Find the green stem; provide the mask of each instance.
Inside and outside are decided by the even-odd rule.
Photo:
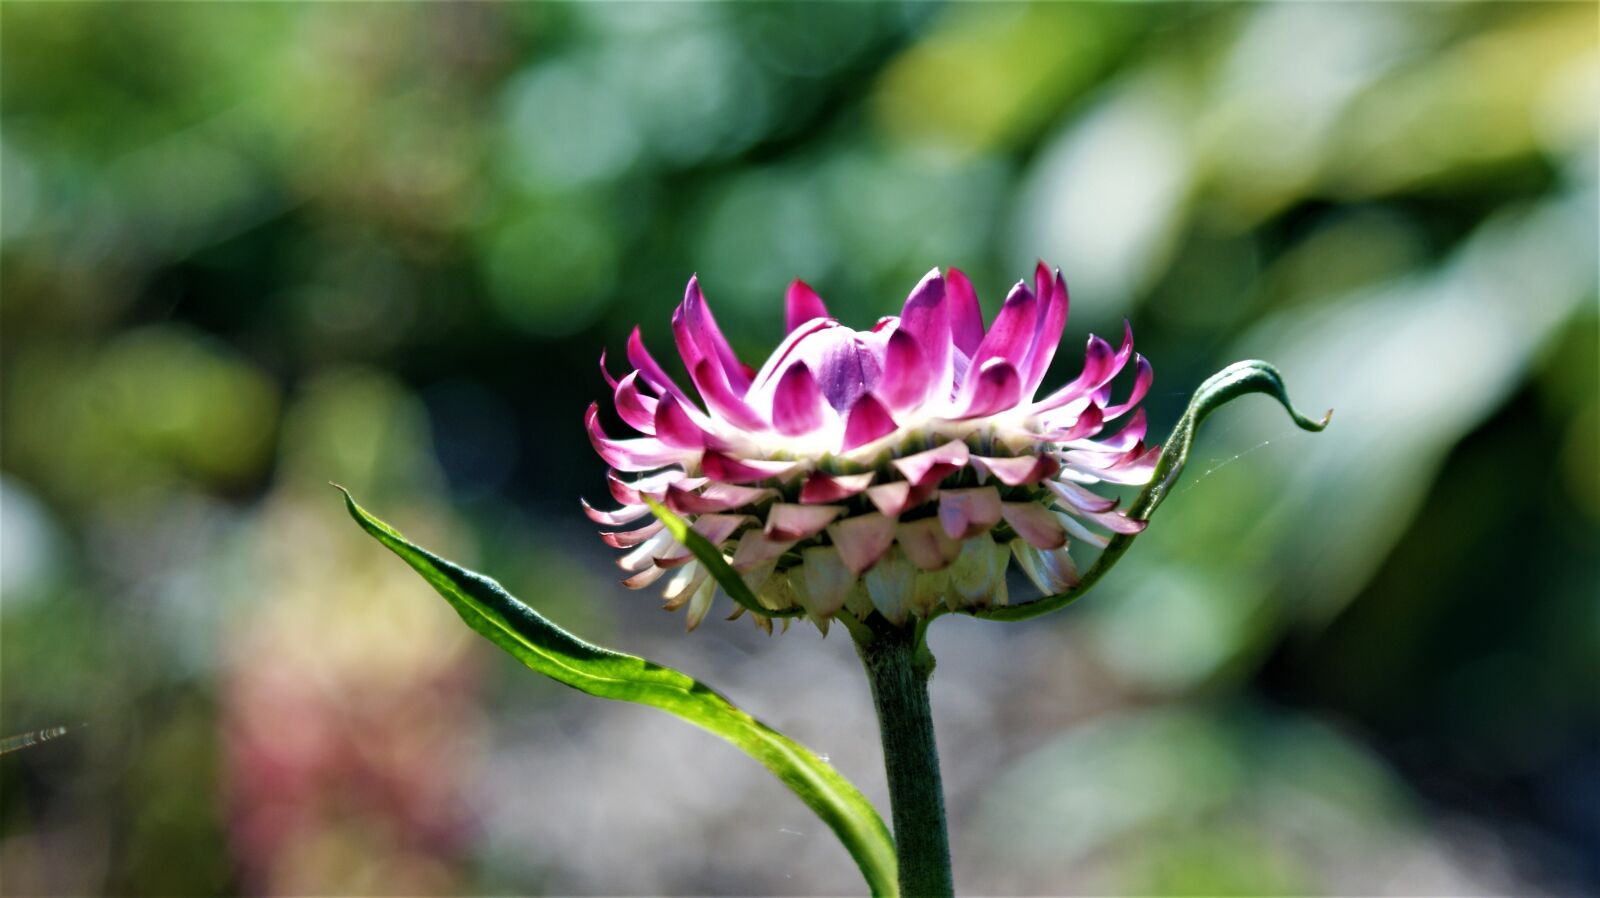
[[[906,897],[953,896],[954,891],[941,778],[927,686],[933,665],[932,657],[918,639],[919,631],[910,627],[894,627],[876,616],[855,631],[857,649],[867,672],[879,721],[889,789],[901,891]]]

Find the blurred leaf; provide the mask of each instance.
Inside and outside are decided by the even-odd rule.
[[[1160,457],[1150,482],[1129,507],[1127,516],[1135,520],[1148,520],[1176,483],[1186,465],[1196,432],[1201,422],[1214,411],[1232,400],[1251,393],[1263,393],[1275,397],[1301,429],[1314,432],[1322,431],[1331,417],[1331,409],[1320,422],[1307,418],[1292,405],[1280,374],[1271,364],[1257,359],[1234,363],[1208,378],[1195,393],[1187,409],[1175,426]],[[1012,621],[1027,619],[1064,607],[1089,590],[1117,561],[1138,534],[1117,534],[1077,585],[1065,592],[1019,605],[995,607],[974,613],[987,619]]]
[[[721,737],[762,763],[830,826],[856,860],[874,895],[897,894],[897,873],[892,840],[885,824],[866,798],[838,772],[809,750],[751,717],[709,687],[678,671],[587,643],[557,627],[488,578],[462,568],[411,543],[385,523],[367,514],[342,487],[350,514],[371,535],[419,572],[455,609],[469,626],[534,670],[590,695],[655,706]]]

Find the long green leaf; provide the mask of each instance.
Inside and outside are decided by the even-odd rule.
[[[1320,421],[1308,418],[1293,406],[1281,376],[1275,367],[1265,361],[1249,360],[1234,363],[1208,378],[1195,393],[1164,447],[1150,482],[1129,507],[1128,517],[1147,521],[1177,482],[1186,464],[1199,424],[1216,409],[1236,398],[1253,393],[1263,393],[1275,397],[1298,427],[1314,433],[1323,430],[1331,418],[1331,409]],[[1066,592],[1017,605],[978,610],[971,613],[986,619],[1011,621],[1027,619],[1056,610],[1074,601],[1089,590],[1126,552],[1137,534],[1119,534],[1114,536],[1079,582]]]
[[[681,672],[632,656],[590,644],[564,631],[507,592],[494,580],[460,567],[407,541],[401,534],[360,507],[342,487],[349,513],[366,531],[412,567],[451,604],[467,624],[533,670],[591,695],[653,706],[673,714],[728,741],[767,767],[834,831],[857,862],[873,895],[897,895],[897,867],[889,830],[867,799],[844,777],[808,749],[758,721],[713,690]]]
[[[695,531],[687,521],[651,498],[645,496],[645,501],[653,514],[676,540],[688,548],[728,596],[751,612],[772,617],[798,617],[805,612],[801,609],[772,610],[764,607],[739,575],[725,560],[720,550],[704,537]]]

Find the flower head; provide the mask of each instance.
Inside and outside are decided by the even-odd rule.
[[[1078,579],[1066,546],[1072,538],[1103,547],[1111,533],[1135,533],[1144,526],[1085,485],[1146,483],[1160,451],[1145,444],[1145,417],[1137,407],[1153,377],[1126,327],[1120,349],[1091,334],[1080,374],[1061,388],[1037,396],[1062,336],[1069,305],[1062,275],[1038,264],[1031,286],[1018,281],[986,330],[972,285],[959,270],[931,271],[912,291],[900,313],[859,332],[831,318],[818,294],[800,280],[789,285],[786,306],[787,337],[757,371],[740,361],[722,334],[694,277],[672,319],[676,347],[700,401],[671,379],[633,331],[626,350],[632,370],[616,380],[601,362],[620,418],[643,436],[612,440],[599,426],[597,404],[590,406],[585,420],[594,448],[610,467],[608,479],[618,510],[584,509],[596,523],[625,528],[602,533],[635,589],[663,581],[667,608],[686,607],[691,630],[709,611],[716,586],[708,571],[651,516],[646,497],[691,521],[694,530],[721,550],[763,606],[776,613],[801,609],[822,628],[844,608],[861,619],[875,611],[897,625],[945,604],[952,609],[1006,603],[1006,571],[1012,558],[1045,595],[1062,591]],[[1136,372],[1129,396],[1113,403],[1111,381],[1132,359]],[[1127,416],[1112,436],[1100,436],[1110,423]]]

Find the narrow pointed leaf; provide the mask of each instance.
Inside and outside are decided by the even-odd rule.
[[[1236,398],[1253,393],[1264,393],[1278,400],[1298,427],[1311,432],[1323,431],[1331,418],[1331,409],[1320,421],[1307,417],[1293,406],[1281,376],[1275,367],[1264,361],[1251,360],[1234,363],[1208,378],[1195,393],[1188,407],[1175,426],[1159,458],[1150,482],[1129,507],[1127,516],[1134,520],[1148,520],[1177,482],[1185,465],[1200,423],[1215,410]],[[1071,603],[1090,589],[1124,554],[1138,533],[1119,533],[1113,537],[1077,585],[1065,592],[1018,605],[975,610],[974,615],[993,620],[1022,620],[1051,612]]]
[[[694,530],[690,523],[650,497],[643,497],[652,513],[662,522],[669,533],[694,554],[728,596],[751,612],[771,617],[797,617],[804,614],[804,610],[799,608],[776,610],[769,609],[761,604],[739,574],[728,563],[718,548]]]
[[[728,741],[767,767],[833,830],[857,862],[873,895],[895,895],[898,889],[894,849],[888,829],[866,798],[844,777],[808,749],[758,721],[713,690],[677,670],[590,644],[564,631],[509,594],[496,581],[460,567],[413,544],[388,525],[367,513],[345,492],[348,512],[367,532],[412,567],[449,602],[468,625],[533,670],[590,695],[652,706],[673,714]]]

